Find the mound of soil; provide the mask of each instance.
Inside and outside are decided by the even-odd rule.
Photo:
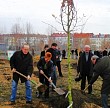
[[[72,93],[73,103],[73,108],[102,108],[100,106],[100,102],[101,100],[94,96],[95,95],[83,94],[80,90],[74,89],[72,89]],[[49,98],[49,104],[51,104],[52,108],[67,108],[69,105],[68,98],[65,98],[65,95],[61,96],[52,97],[50,100]],[[96,104],[99,103],[99,105]]]

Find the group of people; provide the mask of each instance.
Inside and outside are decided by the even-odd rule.
[[[11,96],[10,98],[11,104],[15,104],[16,97],[17,91],[17,87],[19,79],[21,80],[21,83],[25,83],[26,91],[26,103],[31,104],[32,102],[32,91],[31,87],[30,80],[33,70],[33,61],[32,56],[29,52],[30,46],[28,44],[24,44],[21,49],[20,51],[16,51],[12,56],[10,59],[10,66],[13,73],[12,88]],[[57,78],[57,74],[56,69],[57,68],[59,73],[59,77],[63,77],[63,75],[61,71],[61,66],[60,61],[61,63],[60,58],[61,54],[56,43],[52,43],[51,47],[49,49],[49,46],[47,45],[44,46],[44,51],[41,52],[40,59],[37,64],[37,68],[39,69],[39,81],[47,86],[47,88],[44,94],[45,99],[48,99],[49,97],[49,86],[50,82],[53,82],[56,87]],[[19,74],[16,72],[18,72],[26,76],[28,78],[26,78]],[[42,92],[39,92],[39,98],[42,94]],[[54,88],[52,85],[52,90],[54,90]],[[47,78],[45,76],[46,74]]]
[[[78,74],[81,78],[81,90],[84,90],[86,85],[86,78],[88,82],[88,94],[92,94],[92,86],[93,84],[97,79],[100,75],[102,77],[103,81],[101,92],[102,100],[102,104],[103,108],[109,108],[107,100],[108,100],[108,96],[110,93],[110,58],[109,56],[105,56],[101,58],[100,59],[97,55],[93,55],[91,51],[90,52],[90,47],[89,45],[86,45],[84,46],[84,50],[81,54],[78,60],[77,69]],[[33,70],[33,60],[31,55],[29,52],[29,48],[30,48],[28,44],[24,44],[21,49],[20,51],[16,51],[13,55],[10,60],[10,63],[11,69],[13,73],[12,87],[12,91],[10,99],[11,100],[11,104],[15,104],[16,97],[17,91],[17,87],[19,79],[21,80],[21,83],[25,83],[26,91],[26,103],[32,104],[32,91],[31,87],[30,80]],[[58,69],[60,78],[61,77],[63,77],[61,70],[60,58],[61,54],[56,43],[52,43],[50,49],[48,45],[45,45],[44,47],[44,51],[41,52],[40,59],[37,64],[37,68],[39,69],[39,81],[44,84],[47,85],[47,88],[44,94],[45,99],[46,98],[49,98],[49,86],[50,82],[53,82],[56,87],[57,77],[56,66]],[[20,72],[21,73],[27,77],[28,78],[25,78],[22,76],[16,73],[16,71]],[[39,97],[42,96],[42,92],[39,92]],[[54,89],[53,85],[52,87],[52,91]],[[46,74],[47,78],[45,76]]]
[[[85,88],[86,82],[86,78],[88,82],[89,87],[88,85],[88,94],[92,94],[92,90],[93,92],[92,87],[93,83],[97,80],[99,76],[103,79],[103,82],[101,92],[102,104],[103,108],[110,108],[110,106],[108,106],[108,97],[110,93],[110,56],[105,56],[101,58],[96,55],[93,55],[91,51],[90,52],[90,47],[89,45],[85,45],[84,48],[84,50],[80,56],[78,61],[77,70],[79,77],[80,75],[81,81],[81,90],[84,90]]]

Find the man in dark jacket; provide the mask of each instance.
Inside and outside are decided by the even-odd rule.
[[[78,62],[77,71],[79,75],[80,73],[81,78],[82,76],[81,85],[81,90],[84,90],[85,88],[86,80],[86,76],[88,81],[88,84],[91,79],[92,75],[92,71],[91,71],[93,64],[92,66],[91,58],[93,55],[90,50],[90,46],[89,45],[85,45],[84,47],[84,51],[83,52],[80,56]],[[92,92],[92,86],[89,86],[88,89],[88,94],[91,94]]]
[[[12,89],[11,99],[10,97],[11,103],[11,104],[15,104],[16,95],[17,91],[17,87],[19,79],[21,80],[21,83],[25,83],[26,89],[26,103],[30,103],[28,104],[32,103],[32,94],[30,81],[29,81],[33,71],[33,61],[32,57],[29,52],[29,46],[28,44],[24,44],[22,47],[21,51],[16,51],[13,55],[10,60],[10,63],[11,69],[13,73]],[[14,71],[17,71],[26,76],[27,78],[27,79],[21,76]]]
[[[49,45],[47,43],[44,47],[44,49],[45,50],[41,51],[40,56],[40,58],[44,57],[46,52],[49,48]],[[39,81],[42,83],[44,83],[44,76],[41,74],[39,74]]]
[[[56,85],[57,77],[56,69],[57,65],[56,66],[57,59],[56,61],[57,51],[56,53],[57,44],[56,43],[52,43],[51,46],[52,47],[48,49],[47,52],[50,52],[52,54],[52,58],[51,59],[53,62],[53,67],[52,80],[55,85]],[[53,87],[52,88],[53,90]]]
[[[60,78],[61,77],[63,77],[63,75],[61,69],[61,58],[60,60],[61,56],[60,48],[57,47],[56,52],[56,63],[58,70]]]
[[[88,83],[91,85],[96,81],[99,76],[101,76],[101,77],[103,80],[103,82],[101,90],[102,102],[103,108],[109,108],[110,108],[110,106],[108,107],[108,96],[110,93],[110,57],[106,56],[102,58],[99,59],[99,57],[95,55],[93,57],[92,55],[91,61],[92,61],[94,65],[93,72],[93,76],[90,82]]]

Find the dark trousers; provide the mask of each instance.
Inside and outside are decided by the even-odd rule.
[[[108,95],[106,94],[101,94],[102,100],[102,104],[103,108],[109,108],[108,105]]]
[[[49,82],[45,77],[45,84],[47,87],[47,88],[44,95],[46,99],[47,98],[49,97]]]
[[[62,76],[61,67],[61,66],[60,62],[62,61],[57,61],[56,63],[58,68],[59,76]]]
[[[39,78],[41,83],[47,86],[47,88],[44,94],[44,97],[47,98],[49,97],[49,83],[48,79],[43,76],[45,75],[40,74],[40,78]],[[43,92],[39,91],[39,95],[42,95],[42,93]],[[47,75],[46,75],[47,77],[49,76]]]
[[[44,83],[44,75],[43,75],[39,73],[39,83],[40,81],[43,85]]]
[[[92,77],[88,75],[82,75],[81,88],[81,90],[84,90],[85,89],[86,81],[86,77],[88,82],[89,83]],[[88,89],[88,93],[89,95],[92,91],[92,86],[89,86]]]

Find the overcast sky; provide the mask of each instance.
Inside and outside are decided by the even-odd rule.
[[[0,32],[2,32],[9,33],[11,30],[12,25],[13,25],[16,23],[20,23],[21,26],[25,26],[27,22],[31,24],[33,29],[34,34],[35,33],[47,34],[50,32],[50,28],[51,30],[56,32],[55,29],[50,26],[51,24],[54,28],[55,27],[60,31],[62,31],[62,29],[61,25],[58,24],[52,16],[52,14],[53,14],[58,17],[59,17],[60,13],[61,0],[0,0]],[[96,34],[101,33],[109,33],[110,35],[110,0],[74,0],[75,5],[78,12],[78,16],[82,16],[83,14],[86,16],[83,22],[85,22],[86,19],[88,19],[84,27],[83,32],[87,32]]]

